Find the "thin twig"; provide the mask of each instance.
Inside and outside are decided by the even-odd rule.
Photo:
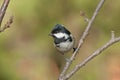
[[[66,80],[64,78],[66,77],[64,77],[66,72],[70,66],[72,62],[75,58],[78,52],[82,45],[85,40],[85,39],[87,36],[90,30],[92,24],[96,17],[104,2],[104,0],[100,0],[99,4],[98,5],[93,14],[93,15],[89,21],[87,26],[84,32],[83,33],[82,37],[80,38],[79,43],[77,48],[73,54],[70,58],[70,61],[68,62],[66,62],[65,66],[59,77],[59,80]]]
[[[6,10],[10,1],[11,0],[4,0],[4,1],[0,9],[0,27],[2,22],[2,21],[6,12]]]
[[[115,38],[115,36],[114,31],[111,31],[111,40]]]
[[[120,41],[120,37],[117,38],[113,37],[114,34],[112,30],[111,39],[111,40],[105,44],[105,45],[98,49],[94,52],[88,57],[83,61],[77,65],[75,67],[72,71],[65,76],[65,80],[69,79],[70,77],[80,69],[90,61],[98,55],[102,53],[102,52],[113,44],[119,41]]]
[[[5,30],[10,27],[10,26],[13,22],[13,17],[12,15],[3,27],[1,27],[0,32],[0,33],[4,31]]]
[[[10,27],[10,26],[13,22],[13,16],[11,16],[9,20],[7,22],[3,27],[1,25],[6,12],[8,5],[10,1],[11,0],[4,0],[4,1],[0,9],[0,33],[4,31],[5,30]]]
[[[82,16],[86,22],[89,22],[89,20],[85,13],[86,12],[80,11],[80,16]]]

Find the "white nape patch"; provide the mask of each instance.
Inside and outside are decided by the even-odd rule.
[[[63,33],[57,33],[53,35],[56,36],[58,38],[64,38],[62,37],[68,38],[69,36],[67,34]]]

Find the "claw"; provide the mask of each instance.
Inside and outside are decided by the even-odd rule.
[[[73,48],[73,52],[76,52],[74,51],[78,48]]]

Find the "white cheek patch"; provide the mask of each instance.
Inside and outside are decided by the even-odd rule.
[[[62,37],[68,38],[69,36],[67,34],[63,33],[57,33],[53,35],[56,36],[58,38],[64,38]]]

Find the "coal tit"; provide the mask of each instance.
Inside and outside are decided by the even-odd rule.
[[[55,27],[54,27],[49,35],[53,37],[54,41],[54,44],[58,51],[60,51],[64,56],[64,53],[70,51],[72,48],[74,51],[75,47],[74,49],[75,40],[73,36],[70,32],[70,31],[67,30],[63,25],[57,24],[56,23]]]

